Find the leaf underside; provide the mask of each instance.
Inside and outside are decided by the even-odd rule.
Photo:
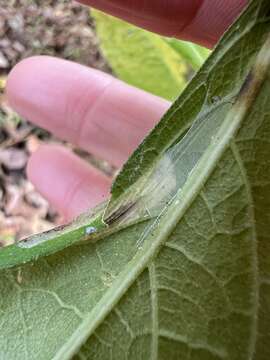
[[[111,233],[94,243],[86,242],[20,267],[1,271],[0,285],[1,299],[0,312],[0,359],[7,359],[134,359],[180,359],[203,360],[226,359],[231,360],[270,359],[270,321],[270,189],[270,95],[269,62],[270,4],[268,0],[254,0],[245,12],[226,34],[206,63],[163,119],[128,161],[113,186],[112,198],[104,214],[100,212],[96,217],[106,219],[131,201],[134,205],[120,224],[113,224]],[[144,189],[161,192],[164,202],[153,199]],[[138,220],[132,225],[131,217]],[[145,218],[145,209],[150,213]],[[162,191],[160,183],[166,185]]]

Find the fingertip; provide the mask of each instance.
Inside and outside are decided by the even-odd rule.
[[[26,59],[17,64],[11,72],[8,78],[7,87],[7,95],[8,101],[12,108],[24,118],[47,130],[52,132],[58,136],[72,141],[74,135],[78,129],[80,118],[92,103],[113,79],[110,75],[66,60],[45,56],[34,56]],[[74,111],[78,116],[78,122],[71,117]]]
[[[38,148],[30,157],[27,164],[26,170],[26,174],[30,181],[35,185],[38,181],[40,177],[39,174],[41,174],[43,169],[43,165],[42,167],[43,162],[46,163],[48,157],[50,159],[51,152],[55,147],[57,151],[59,146],[42,144]],[[60,147],[60,151],[62,150]]]
[[[69,150],[59,145],[42,145],[31,157],[28,163],[27,170],[27,175],[36,188],[66,220],[70,220],[81,213],[105,200],[109,194],[110,186],[110,179],[78,157]]]
[[[21,104],[25,98],[25,94],[28,94],[28,88],[31,83],[31,78],[29,75],[29,71],[31,71],[43,60],[43,56],[35,56],[24,59],[15,65],[8,75],[6,89],[6,93],[9,104],[14,108],[14,110],[18,111],[22,110],[22,106],[20,106],[20,102]]]
[[[56,188],[52,185],[58,186],[57,174],[60,169],[61,164],[64,165],[66,161],[66,159],[70,158],[70,151],[58,145],[50,145],[42,144],[30,157],[28,161],[26,169],[26,173],[28,178],[42,195],[48,199],[52,203],[54,203],[55,197],[55,190]]]

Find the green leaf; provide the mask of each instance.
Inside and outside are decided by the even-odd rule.
[[[186,85],[188,76],[190,70],[187,63],[184,58],[177,53],[162,37],[146,31],[120,20],[97,11],[90,12],[95,17],[97,32],[101,42],[101,49],[116,75],[121,79],[130,84],[154,94],[173,101]]]
[[[210,50],[207,49],[195,44],[189,42],[183,41],[178,40],[174,38],[164,38],[167,43],[176,51],[178,52],[181,57],[186,59],[192,66],[194,70],[198,70],[203,64],[210,54]]]
[[[1,271],[0,359],[133,359],[160,359],[225,360],[269,359],[270,295],[270,243],[269,227],[270,219],[270,125],[270,4],[268,0],[254,0],[246,11],[227,33],[201,70],[165,117],[129,160],[114,184],[112,198],[104,214],[104,208],[98,209],[92,219],[81,219],[81,225],[72,225],[80,229],[91,223],[100,226],[100,231],[93,235],[99,241],[82,243],[19,268]],[[46,241],[28,245],[37,249],[53,239],[52,233]],[[65,236],[72,232],[67,228]]]

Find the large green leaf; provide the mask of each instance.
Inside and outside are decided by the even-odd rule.
[[[112,198],[104,214],[104,208],[98,209],[93,219],[84,219],[56,235],[52,233],[17,246],[7,247],[1,251],[0,262],[2,268],[16,264],[16,250],[21,251],[18,263],[61,249],[66,236],[69,245],[78,239],[84,239],[92,224],[101,229],[96,235],[97,243],[86,242],[19,268],[1,271],[0,359],[7,359],[87,359],[190,359],[194,360],[215,359],[269,359],[270,297],[270,237],[269,232],[270,210],[270,121],[270,4],[268,0],[253,0],[248,9],[224,37],[205,65],[165,117],[129,160],[114,184]],[[102,225],[101,216],[110,226]],[[53,251],[53,238],[56,245]]]
[[[170,100],[174,100],[180,92],[186,86],[188,75],[190,71],[187,61],[171,46],[161,37],[120,20],[113,17],[97,11],[91,11],[96,21],[97,33],[100,39],[101,47],[106,58],[110,64],[113,70],[118,77],[128,83],[154,94]]]
[[[207,58],[210,54],[210,50],[207,49],[201,46],[189,42],[178,40],[174,38],[164,38],[164,39],[175,51],[179,53],[180,56],[188,61],[192,66],[194,70],[198,70],[203,64]]]

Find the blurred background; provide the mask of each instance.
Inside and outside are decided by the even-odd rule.
[[[41,141],[56,142],[59,141],[41,129],[36,128],[26,121],[18,117],[8,106],[4,93],[5,82],[7,75],[14,65],[22,59],[33,55],[44,54],[55,56],[67,59],[110,72],[110,68],[99,51],[98,42],[94,29],[93,21],[89,15],[89,10],[71,1],[58,1],[0,0],[0,240],[5,242],[24,237],[34,233],[46,230],[52,227],[60,221],[59,217],[44,199],[38,194],[27,180],[25,174],[25,169],[28,157],[36,150]]]
[[[41,142],[63,143],[47,132],[34,126],[14,113],[8,105],[5,95],[5,87],[7,75],[14,65],[24,58],[34,55],[41,54],[60,57],[108,72],[133,85],[173,101],[185,87],[188,81],[209,55],[209,51],[196,45],[158,36],[142,30],[96,11],[92,11],[72,1],[64,0],[44,0],[40,1],[22,0],[0,0],[0,242],[9,243],[35,233],[50,229],[61,222],[61,218],[35,190],[31,184],[27,181],[25,171],[28,158],[37,149]],[[106,173],[112,175],[115,169],[105,162],[75,148],[70,144],[65,145]]]

